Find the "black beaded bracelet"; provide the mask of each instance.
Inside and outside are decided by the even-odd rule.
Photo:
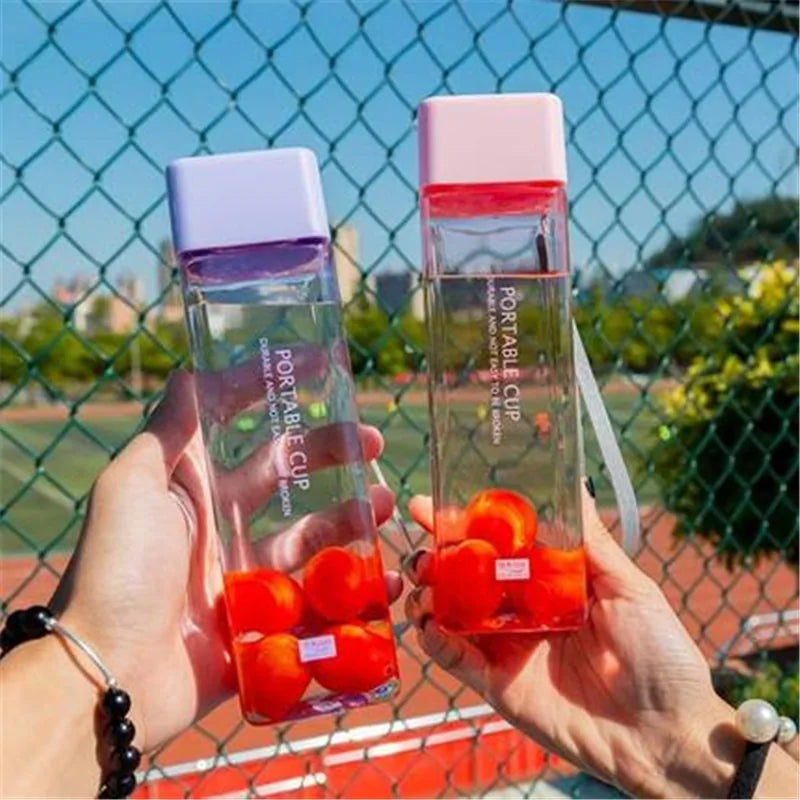
[[[14,611],[7,617],[5,626],[0,634],[0,657],[5,656],[12,649],[25,642],[41,638],[50,633],[55,633],[73,644],[92,661],[102,674],[106,687],[100,702],[101,711],[107,721],[103,732],[112,744],[109,762],[110,770],[102,783],[98,794],[98,798],[126,798],[133,792],[136,786],[135,771],[141,761],[141,752],[132,744],[136,733],[134,724],[127,716],[131,706],[131,699],[127,692],[118,687],[114,676],[91,647],[79,637],[60,623],[48,608],[41,606],[34,606],[28,609]]]

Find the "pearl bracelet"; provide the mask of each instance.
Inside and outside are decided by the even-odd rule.
[[[750,699],[743,702],[737,709],[735,715],[735,725],[737,730],[747,742],[744,754],[735,774],[727,798],[752,798],[757,788],[772,742],[783,744],[791,742],[797,734],[795,723],[788,717],[779,716],[775,708],[764,699]]]
[[[792,741],[797,734],[797,729],[793,720],[784,716],[779,716],[775,708],[768,702],[762,699],[747,699],[736,709],[735,722],[737,730],[747,741],[760,744],[776,741],[780,744],[786,744]]]

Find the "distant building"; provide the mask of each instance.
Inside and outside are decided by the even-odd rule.
[[[174,279],[174,271],[177,264],[174,249],[171,242],[166,239],[161,242],[160,249],[160,256],[157,268],[157,282],[161,303],[159,307],[159,318],[165,322],[179,322],[183,320],[183,306],[181,293],[179,285]]]
[[[62,306],[73,309],[72,318],[72,324],[77,331],[85,331],[88,326],[90,311],[94,296],[88,294],[91,287],[91,281],[87,276],[77,275],[66,281],[59,279],[53,284],[52,296]]]
[[[138,323],[139,312],[144,308],[144,288],[142,278],[126,276],[119,281],[115,292],[109,298],[107,316],[104,327],[114,333],[124,333],[133,329]]]
[[[342,303],[346,306],[356,297],[365,293],[365,288],[374,292],[374,279],[371,275],[364,279],[360,270],[359,263],[358,233],[355,227],[348,225],[340,225],[335,230],[334,242],[333,246],[334,260]],[[366,291],[368,299],[370,293]]]
[[[390,315],[404,314],[410,312],[416,319],[424,319],[424,299],[420,275],[410,270],[400,272],[386,272],[375,275],[375,292],[379,304],[384,311]]]
[[[412,293],[411,302],[410,306],[412,315],[415,319],[422,320],[425,318],[425,307],[424,294],[422,282],[422,274],[414,272],[413,275],[412,285],[411,289]]]
[[[376,293],[379,304],[388,315],[395,315],[404,311],[409,302],[412,285],[412,274],[408,271],[403,272],[387,272],[376,275]]]

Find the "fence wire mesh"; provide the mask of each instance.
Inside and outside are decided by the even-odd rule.
[[[337,261],[363,417],[383,429],[387,442],[384,466],[401,502],[428,487],[427,414],[424,399],[425,340],[421,317],[414,115],[419,100],[436,93],[555,91],[564,99],[567,122],[576,315],[637,485],[645,526],[639,564],[658,580],[728,691],[743,691],[753,670],[796,710],[797,671],[785,663],[797,637],[797,5],[789,2],[498,2],[176,3],[24,2],[2,4],[2,280],[0,362],[2,600],[4,611],[48,597],[67,562],[96,472],[135,434],[169,371],[187,358],[164,200],[163,168],[179,155],[290,145],[311,146],[320,158],[335,235]],[[284,796],[598,796],[605,790],[527,742],[425,658],[396,614],[404,691],[392,706],[270,730],[247,729],[229,703],[147,759],[141,796],[279,795]],[[613,497],[591,441],[587,453],[606,519],[614,525]],[[390,564],[402,550],[395,531],[384,534]]]

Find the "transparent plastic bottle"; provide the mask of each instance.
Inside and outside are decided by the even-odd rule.
[[[168,167],[168,186],[174,241],[179,260],[222,565],[225,601],[243,713],[251,723],[271,723],[359,706],[389,698],[398,688],[398,670],[374,521],[369,496],[352,379],[318,169],[314,154],[302,148],[180,159]]]
[[[436,555],[433,614],[447,629],[467,633],[572,629],[586,618],[586,585],[581,516],[579,411],[574,370],[567,225],[566,168],[561,103],[551,94],[440,97],[426,100],[420,108],[421,209],[424,246]]]

